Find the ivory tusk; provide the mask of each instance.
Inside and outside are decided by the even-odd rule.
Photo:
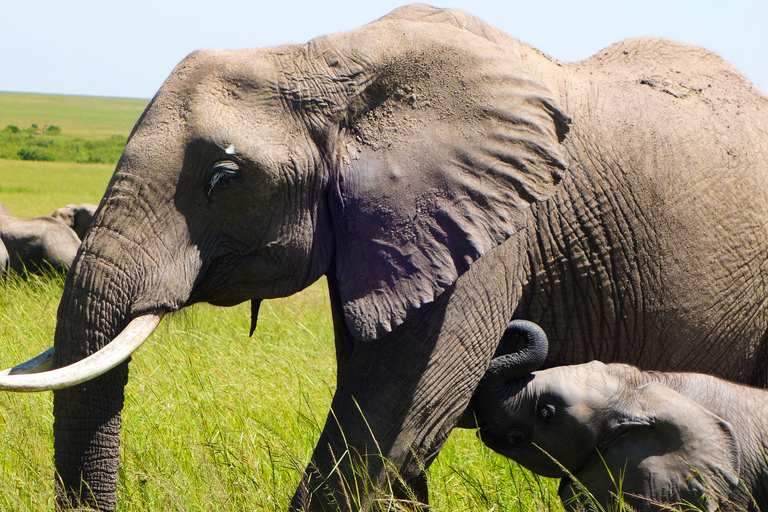
[[[53,347],[34,358],[17,366],[0,372],[0,391],[33,392],[60,389],[80,384],[103,374],[123,362],[149,337],[161,320],[163,314],[146,314],[133,319],[118,336],[100,350],[81,360],[62,368],[52,369],[54,351]]]

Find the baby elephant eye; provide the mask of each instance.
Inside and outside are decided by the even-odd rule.
[[[210,169],[208,183],[205,189],[205,193],[208,199],[210,199],[214,188],[217,187],[223,187],[232,183],[239,175],[239,167],[235,162],[227,160],[225,161],[220,161],[213,164]]]
[[[546,404],[548,405],[539,406],[536,411],[536,415],[540,421],[545,422],[551,421],[555,415],[555,407],[550,404]]]

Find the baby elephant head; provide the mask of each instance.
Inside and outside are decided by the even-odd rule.
[[[566,506],[588,505],[581,494],[586,489],[607,511],[615,506],[615,496],[621,489],[626,503],[638,510],[658,510],[658,503],[690,503],[707,510],[717,509],[718,496],[725,496],[738,484],[739,464],[739,447],[730,424],[695,402],[661,383],[653,381],[653,375],[628,365],[594,362],[536,371],[544,357],[523,357],[519,355],[546,351],[546,337],[538,326],[528,323],[509,326],[506,335],[523,335],[529,345],[521,352],[494,359],[475,396],[476,409],[483,426],[479,433],[482,441],[495,451],[516,461],[533,472],[550,477],[563,478],[559,494]]]

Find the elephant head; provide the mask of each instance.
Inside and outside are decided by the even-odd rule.
[[[553,368],[529,373],[518,371],[519,361],[509,366],[509,355],[492,361],[492,372],[483,380],[476,397],[477,411],[484,425],[478,434],[484,443],[495,451],[518,462],[535,473],[563,480],[560,487],[560,496],[565,505],[575,510],[585,506],[590,510],[596,500],[606,511],[615,506],[616,494],[623,493],[624,501],[636,510],[657,510],[660,503],[692,503],[709,510],[716,510],[720,499],[728,496],[738,483],[740,446],[731,424],[692,400],[632,366],[597,362]]]
[[[53,212],[52,217],[59,219],[75,231],[81,240],[84,238],[87,231],[90,226],[91,221],[97,207],[88,203],[83,203],[79,205],[70,204],[65,207],[59,208]]]
[[[398,339],[395,330],[443,296],[478,259],[522,229],[529,204],[552,195],[565,167],[560,145],[569,123],[550,91],[527,69],[519,46],[501,43],[492,29],[464,14],[416,5],[402,9],[361,29],[315,39],[307,44],[228,52],[198,51],[185,58],[167,79],[136,124],[67,279],[58,314],[52,372],[36,373],[27,367],[4,372],[0,389],[59,389],[54,396],[55,457],[60,505],[114,508],[123,389],[128,377],[127,357],[165,314],[199,301],[228,306],[251,300],[254,325],[260,300],[289,295],[328,275],[337,339],[356,343]],[[330,471],[336,466],[331,454],[318,450],[313,466]],[[382,440],[399,435],[397,428],[375,433]],[[408,443],[393,440],[390,445],[409,455]],[[340,380],[337,397],[351,395]]]

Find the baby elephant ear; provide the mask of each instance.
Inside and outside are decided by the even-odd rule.
[[[636,409],[604,438],[593,461],[573,476],[579,482],[562,482],[560,495],[564,503],[575,510],[577,502],[586,503],[584,488],[607,510],[615,505],[615,497],[619,488],[623,493],[624,501],[638,511],[659,509],[658,503],[673,504],[691,503],[698,510],[716,511],[725,503],[738,484],[740,448],[729,423],[683,395],[659,383],[651,383],[638,388]]]
[[[391,45],[362,92],[354,99],[341,122],[334,146],[334,189],[333,213],[337,243],[336,271],[347,324],[355,338],[373,340],[393,330],[423,305],[432,302],[451,286],[476,260],[523,228],[530,204],[553,196],[565,165],[560,143],[567,130],[568,117],[561,111],[552,92],[526,70],[526,63],[514,52],[461,28],[445,25],[384,20],[375,25],[381,32],[359,35]]]

